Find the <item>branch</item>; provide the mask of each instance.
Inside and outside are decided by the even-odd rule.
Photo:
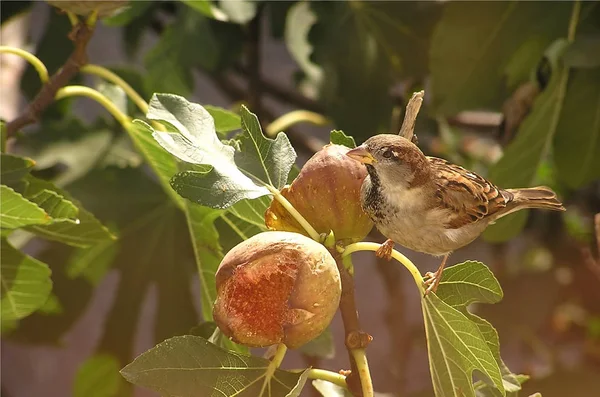
[[[372,341],[372,337],[361,329],[356,306],[355,293],[355,286],[353,277],[348,271],[344,265],[342,259],[342,255],[334,248],[329,250],[336,261],[341,278],[342,292],[339,306],[345,330],[345,344],[349,354],[351,369],[350,374],[346,377],[346,381],[348,388],[353,394],[358,396],[369,397],[373,396],[373,388],[366,359],[365,350],[368,344]]]
[[[404,137],[409,140],[413,141],[414,131],[417,116],[423,101],[424,91],[414,92],[406,107],[405,115],[402,126],[399,132],[399,135]]]
[[[65,63],[50,79],[41,89],[23,113],[15,119],[6,125],[7,135],[9,138],[25,126],[37,122],[43,111],[55,100],[55,96],[59,89],[67,85],[70,81],[88,61],[86,51],[87,45],[93,34],[94,26],[89,25],[85,22],[80,22],[73,30],[69,36],[75,42],[75,49]]]

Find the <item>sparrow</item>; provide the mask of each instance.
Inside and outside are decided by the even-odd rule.
[[[523,209],[534,208],[562,211],[566,210],[552,190],[544,186],[518,189],[503,189],[471,171],[442,159],[427,156],[411,141],[399,135],[381,134],[370,138],[361,145],[347,152],[348,156],[365,164],[368,173],[361,187],[361,206],[387,240],[378,251],[376,255],[390,260],[394,242],[415,251],[442,257],[441,264],[435,273],[428,272],[425,276],[426,294],[436,290],[449,255],[454,251],[472,242],[491,224],[501,217]]]

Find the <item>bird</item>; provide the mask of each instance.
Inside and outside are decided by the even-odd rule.
[[[377,251],[377,256],[390,260],[395,242],[409,249],[443,258],[436,272],[425,273],[426,295],[437,290],[443,270],[451,253],[475,240],[488,226],[500,218],[520,210],[534,208],[561,211],[566,209],[551,189],[543,186],[517,189],[503,189],[473,172],[440,158],[426,156],[414,143],[400,135],[380,134],[369,138],[361,145],[348,151],[346,155],[364,164],[368,173],[361,186],[360,199],[362,209],[367,213],[378,229],[387,239]]]

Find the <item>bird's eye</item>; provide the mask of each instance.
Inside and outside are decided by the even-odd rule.
[[[382,155],[384,158],[388,159],[392,157],[392,151],[388,149],[389,150],[385,150]]]

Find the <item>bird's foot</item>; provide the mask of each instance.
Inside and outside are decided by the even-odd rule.
[[[424,285],[427,287],[424,296],[427,296],[430,292],[434,292],[435,293],[437,289],[440,282],[443,270],[444,269],[439,269],[438,271],[434,272],[427,272],[425,275],[426,280],[424,281]]]
[[[391,239],[387,239],[380,247],[376,252],[376,256],[380,258],[382,258],[388,261],[391,260],[392,256],[392,251],[394,247],[394,243]]]

